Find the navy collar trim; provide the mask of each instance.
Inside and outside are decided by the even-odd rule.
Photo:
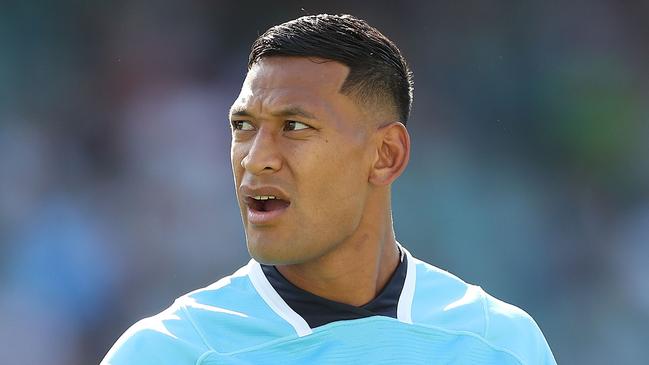
[[[288,306],[306,321],[311,329],[336,321],[358,319],[373,316],[384,316],[397,318],[397,309],[408,270],[408,261],[403,249],[399,246],[400,254],[400,262],[386,285],[374,299],[365,305],[358,307],[330,300],[316,295],[297,287],[287,280],[274,266],[261,264],[261,268],[265,277],[271,285]]]

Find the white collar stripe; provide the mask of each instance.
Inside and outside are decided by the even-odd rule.
[[[405,253],[407,261],[407,268],[406,277],[399,300],[397,308],[397,319],[402,322],[412,324],[412,305],[414,297],[416,278],[416,265],[415,261],[409,252],[403,246],[399,246]]]
[[[269,305],[272,310],[291,325],[295,330],[298,336],[301,337],[311,334],[312,330],[304,319],[300,315],[293,311],[274,289],[264,274],[259,263],[254,260],[251,260],[248,265],[250,268],[249,276],[254,287],[265,302]]]

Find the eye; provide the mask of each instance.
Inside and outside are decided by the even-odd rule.
[[[286,131],[290,131],[301,130],[311,128],[309,125],[300,122],[289,120],[287,120],[284,129]]]
[[[254,126],[248,121],[247,121],[236,120],[231,122],[233,130],[238,130],[247,131],[254,130]]]

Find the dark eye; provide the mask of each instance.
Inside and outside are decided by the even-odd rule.
[[[303,123],[289,120],[290,121],[286,121],[285,127],[284,130],[290,131],[301,130],[311,128],[311,127]]]
[[[238,130],[247,131],[254,130],[254,126],[248,121],[232,121],[232,127],[234,130]]]

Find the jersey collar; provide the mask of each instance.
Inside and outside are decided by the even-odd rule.
[[[271,309],[292,326],[300,337],[310,334],[313,328],[335,321],[361,318],[376,315],[383,315],[395,318],[403,323],[412,323],[411,312],[415,282],[415,263],[410,253],[399,244],[402,255],[402,259],[397,269],[382,292],[371,302],[361,307],[355,307],[345,304],[336,302],[314,295],[296,287],[285,279],[274,267],[260,264],[252,259],[249,264],[249,276],[252,283],[258,293]]]

